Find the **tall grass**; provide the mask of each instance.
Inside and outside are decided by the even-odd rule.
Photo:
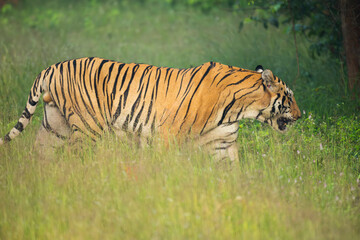
[[[297,81],[295,96],[301,109],[305,111],[303,118],[287,134],[282,135],[257,122],[245,121],[240,122],[239,153],[241,159],[235,171],[225,171],[216,164],[211,157],[196,147],[182,146],[163,147],[156,145],[140,149],[133,144],[113,136],[106,136],[93,144],[83,144],[79,150],[67,145],[55,150],[54,156],[46,158],[38,155],[33,148],[34,139],[41,120],[42,110],[40,105],[31,125],[14,141],[0,149],[0,239],[242,239],[357,239],[360,235],[359,141],[360,127],[358,115],[346,98],[346,90],[341,87],[341,66],[337,61],[325,57],[314,59],[309,56],[306,41],[302,39],[299,46],[302,75]],[[51,2],[34,8],[30,2],[15,9],[4,10],[0,16],[0,134],[5,134],[16,122],[26,101],[28,92],[38,72],[51,64],[67,59],[86,56],[97,56],[127,62],[143,62],[161,66],[186,67],[197,65],[210,60],[252,69],[259,64],[272,70],[292,87],[296,72],[295,50],[290,36],[282,29],[265,30],[260,26],[250,24],[238,31],[239,16],[219,10],[206,14],[193,9],[174,8],[164,5],[134,5],[126,1],[100,4],[95,1],[64,4]]]

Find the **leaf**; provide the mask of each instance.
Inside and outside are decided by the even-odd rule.
[[[7,4],[4,5],[1,9],[1,13],[3,14],[10,13],[13,9],[12,5],[7,3]]]
[[[274,13],[278,12],[281,7],[282,3],[280,2],[277,3],[271,6],[271,8],[270,8],[273,13]]]
[[[250,18],[248,17],[246,18],[242,21],[246,24],[254,21]]]

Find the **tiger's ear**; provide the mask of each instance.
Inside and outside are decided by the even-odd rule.
[[[256,71],[260,73],[262,73],[264,70],[262,66],[260,65],[259,65],[255,68],[255,72]]]
[[[274,75],[273,74],[271,70],[267,69],[262,72],[262,78],[264,81],[264,83],[268,89],[274,92],[277,90],[275,83]]]

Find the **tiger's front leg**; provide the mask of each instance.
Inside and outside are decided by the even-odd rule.
[[[225,148],[221,147],[216,148],[211,151],[210,149],[210,151],[214,157],[217,165],[221,168],[228,169],[226,170],[231,170],[237,168],[239,163],[238,153],[238,149],[235,141],[234,143],[229,146],[228,144]]]
[[[232,163],[233,164],[237,164],[239,160],[238,151],[237,142],[234,142],[228,149],[228,154],[229,158]]]
[[[238,128],[239,130],[238,121],[233,123],[226,123],[208,131],[200,136],[198,140],[198,143],[211,153],[219,164],[231,165],[231,168],[238,165],[239,158],[238,155],[238,150],[236,141],[238,136]]]

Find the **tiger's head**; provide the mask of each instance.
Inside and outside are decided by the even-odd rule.
[[[256,69],[257,72],[261,73],[261,77],[263,81],[263,86],[265,93],[263,98],[261,99],[263,107],[259,110],[259,114],[257,117],[257,119],[265,123],[267,123],[275,129],[281,132],[283,132],[287,130],[288,125],[294,122],[301,117],[301,113],[299,108],[294,97],[291,89],[279,78],[274,75],[271,70],[264,70],[260,64]]]

